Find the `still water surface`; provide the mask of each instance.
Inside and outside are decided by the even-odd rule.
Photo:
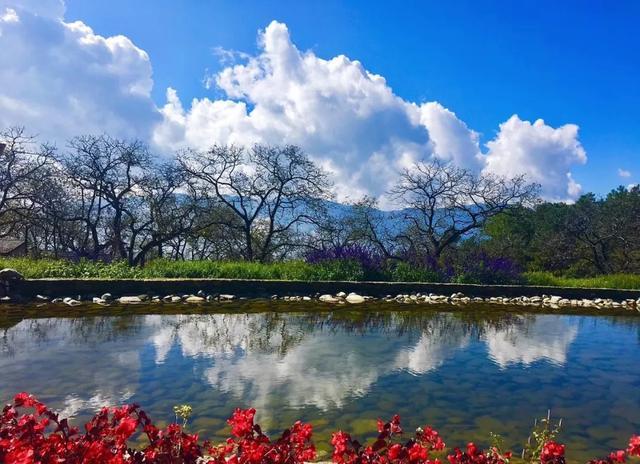
[[[342,310],[330,312],[304,304],[252,302],[215,311],[199,309],[188,314],[146,314],[142,308],[114,315],[79,313],[73,317],[38,317],[23,319],[0,315],[0,399],[4,404],[18,391],[30,391],[62,413],[83,421],[101,405],[137,402],[158,422],[171,420],[173,404],[188,403],[195,409],[190,428],[212,438],[228,436],[225,420],[236,406],[257,408],[257,420],[274,433],[299,418],[314,423],[316,442],[325,450],[331,432],[339,427],[363,437],[372,437],[376,418],[400,413],[407,431],[426,423],[438,428],[451,446],[473,440],[487,445],[489,431],[500,433],[514,450],[520,450],[534,418],[544,416],[549,408],[554,416],[563,418],[562,440],[568,444],[570,460],[582,460],[625,445],[627,436],[640,431],[640,318],[631,316],[588,316],[527,313],[466,308],[462,311],[423,309],[418,311],[370,305],[363,311]]]

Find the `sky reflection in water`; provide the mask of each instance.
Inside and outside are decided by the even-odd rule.
[[[640,432],[640,318],[517,314],[512,312],[457,313],[430,311],[339,312],[330,313],[272,312],[172,315],[143,315],[26,319],[0,333],[0,399],[6,403],[15,392],[28,390],[64,413],[83,419],[102,405],[136,401],[155,418],[170,421],[173,404],[191,403],[195,410],[192,427],[207,437],[224,436],[225,420],[236,405],[257,407],[259,420],[271,431],[279,430],[299,417],[315,423],[317,439],[327,441],[330,431],[340,427],[369,437],[376,427],[372,420],[400,412],[408,429],[428,422],[439,428],[450,444],[462,444],[472,439],[486,444],[489,430],[502,433],[512,447],[519,450],[534,417],[545,415],[548,408],[565,422],[563,437],[573,451],[569,456],[577,459],[621,445],[633,431]]]

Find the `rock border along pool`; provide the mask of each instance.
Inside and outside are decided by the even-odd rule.
[[[108,304],[112,302],[123,304],[158,303],[203,303],[241,298],[267,298],[300,301],[316,300],[329,304],[357,304],[372,300],[396,302],[409,304],[430,303],[450,303],[461,304],[470,303],[515,304],[529,306],[602,308],[625,309],[640,313],[640,290],[631,290],[512,285],[492,285],[398,282],[308,281],[272,280],[215,279],[24,279],[12,273],[7,273],[12,277],[3,281],[1,301],[7,302],[34,301],[64,303],[74,307],[83,304]]]

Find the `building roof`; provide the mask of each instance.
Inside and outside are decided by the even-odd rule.
[[[24,241],[22,240],[4,239],[0,239],[0,254],[6,254],[11,252],[15,250],[24,245]]]

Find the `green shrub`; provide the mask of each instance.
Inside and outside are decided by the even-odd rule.
[[[442,282],[443,280],[442,276],[436,271],[428,269],[416,267],[408,263],[399,262],[389,266],[389,277],[391,281],[400,282]]]
[[[324,261],[317,264],[311,265],[313,269],[312,278],[306,280],[336,280],[359,281],[365,280],[365,272],[361,264],[353,260],[331,260],[329,261]]]

